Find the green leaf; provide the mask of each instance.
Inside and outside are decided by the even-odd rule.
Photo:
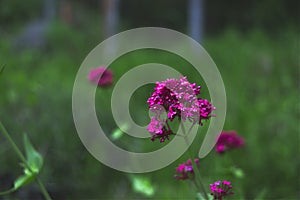
[[[242,169],[241,168],[233,167],[232,166],[231,171],[235,177],[239,178],[243,178],[244,177],[244,173]]]
[[[257,196],[255,199],[256,200],[260,200],[267,199],[265,197],[267,193],[267,189],[265,188],[262,190],[261,191]]]
[[[132,186],[134,191],[142,194],[149,197],[154,195],[155,191],[155,190],[150,181],[149,180],[149,179],[141,177],[133,177],[132,180]]]
[[[35,175],[31,173],[32,174],[26,174],[21,176],[15,180],[14,185],[14,190],[16,190],[28,184],[34,180],[34,177]]]
[[[0,192],[0,195],[6,195],[13,192],[26,185],[33,181],[35,177],[35,173],[32,173],[28,168],[24,168],[24,175],[20,176],[14,181],[14,185],[11,189],[4,192]],[[20,165],[25,166],[25,164],[23,163]]]
[[[111,138],[112,140],[116,140],[120,139],[123,135],[124,134],[123,131],[127,131],[129,127],[128,124],[123,124],[120,128],[116,128],[112,133]]]
[[[23,163],[20,165],[24,167],[24,175],[21,176],[15,180],[14,185],[14,191],[26,185],[34,180],[35,175],[39,173],[41,168],[43,164],[43,159],[41,155],[35,150],[28,138],[26,134],[24,134],[24,145],[27,164]]]
[[[34,172],[36,174],[38,174],[39,173],[41,168],[43,164],[43,158],[40,154],[40,153],[36,151],[30,142],[26,134],[24,134],[24,143],[25,151],[27,162],[31,170],[27,169],[28,170]],[[25,168],[24,172],[26,175],[26,169],[26,168]]]
[[[205,198],[203,194],[202,196],[202,194],[198,192],[196,195],[196,199],[199,200],[206,200],[206,198]],[[210,193],[206,194],[208,195],[209,200],[213,200],[214,199],[212,195]]]
[[[24,167],[24,175],[20,176],[15,180],[13,188],[9,190],[2,192],[0,192],[0,195],[4,195],[13,192],[26,185],[33,181],[37,173],[38,174],[39,173],[41,168],[43,164],[43,158],[34,148],[28,138],[26,134],[24,134],[24,143],[26,158],[26,163],[21,163],[21,166]]]

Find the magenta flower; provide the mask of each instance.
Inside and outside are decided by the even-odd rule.
[[[197,123],[203,126],[203,120],[207,120],[212,116],[211,112],[215,109],[209,101],[196,96],[200,94],[200,86],[196,86],[195,82],[194,84],[189,83],[186,77],[182,77],[179,79],[168,79],[161,82],[157,82],[154,91],[151,96],[147,101],[149,108],[154,114],[148,127],[148,130],[152,136],[152,140],[155,140],[155,138],[160,138],[162,142],[169,138],[168,136],[173,133],[168,125],[168,121],[173,121],[176,117],[180,120],[189,120],[190,122]],[[162,116],[167,111],[167,120],[161,120]]]
[[[222,200],[223,198],[224,197],[228,195],[235,194],[231,191],[232,187],[231,182],[225,180],[221,181],[219,180],[212,184],[210,184],[211,195],[213,195],[215,200]]]
[[[175,179],[179,180],[194,179],[194,172],[192,164],[192,160],[190,159],[188,160],[184,163],[180,164],[176,169],[177,174],[175,175],[174,176]],[[197,159],[194,159],[194,161],[196,164],[199,169],[200,164],[199,163],[199,159],[195,158]]]
[[[236,131],[223,131],[219,136],[218,140],[217,141],[215,149],[217,153],[221,154],[225,152],[227,150],[232,149],[239,148],[243,146],[244,146],[244,139],[238,135]]]
[[[108,87],[112,85],[113,81],[113,74],[111,70],[104,68],[106,67],[101,66],[97,68],[91,70],[88,76],[88,78],[92,83],[96,84],[100,87]]]
[[[169,135],[174,134],[171,129],[170,129],[165,126],[164,125],[165,121],[163,120],[158,119],[155,117],[151,117],[151,120],[149,125],[148,126],[147,130],[151,133],[152,133],[152,137],[151,140],[154,141],[156,139],[160,139],[160,142],[164,142],[166,139],[169,140]]]

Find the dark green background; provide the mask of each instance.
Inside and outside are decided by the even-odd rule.
[[[245,148],[233,151],[221,156],[212,151],[201,163],[200,172],[208,190],[210,183],[220,179],[227,179],[232,181],[234,193],[233,199],[267,199],[295,199],[299,198],[299,75],[299,1],[270,0],[245,2],[236,0],[226,1],[205,1],[205,36],[202,44],[217,64],[225,84],[228,102],[228,109],[224,130],[236,130],[246,141]],[[73,82],[81,63],[91,49],[104,39],[103,34],[101,4],[97,1],[72,1],[74,16],[74,24],[66,24],[57,16],[47,30],[47,43],[42,49],[18,49],[13,46],[14,41],[31,21],[39,19],[42,14],[42,1],[16,1],[2,0],[0,8],[0,64],[6,64],[6,68],[0,78],[0,119],[5,125],[19,146],[22,146],[22,133],[27,132],[34,145],[45,158],[45,164],[40,175],[54,199],[139,199],[143,198],[156,199],[194,199],[196,191],[189,182],[177,181],[173,178],[176,166],[188,159],[186,155],[162,170],[135,176],[148,177],[156,190],[154,197],[147,197],[133,191],[129,175],[104,166],[90,155],[80,141],[75,129],[72,116],[71,101]],[[185,1],[150,1],[130,0],[121,2],[119,31],[142,26],[160,26],[174,29],[186,33],[187,7]],[[182,70],[189,80],[203,86],[203,97],[210,98],[201,76],[196,74],[187,62],[171,54],[152,50],[145,50],[131,53],[118,59],[109,67],[114,73],[116,81],[126,71],[139,64],[157,62]],[[0,191],[8,189],[18,175],[22,173],[17,157],[4,137],[0,133]],[[137,123],[144,124],[149,122],[146,101],[153,90],[153,85],[148,85],[138,90],[132,98],[131,113]],[[116,127],[111,115],[109,99],[113,88],[98,92],[96,99],[99,116],[105,116],[103,123],[108,136]],[[164,145],[156,142],[137,140],[125,136],[116,142],[120,146],[139,151],[160,147]],[[41,199],[37,185],[33,183],[13,194],[0,198],[7,199]],[[201,143],[202,133],[207,127],[207,121],[190,149],[196,154]],[[237,178],[228,170],[234,165],[244,170],[244,178]]]

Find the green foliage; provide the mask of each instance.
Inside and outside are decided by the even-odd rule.
[[[22,163],[22,165],[24,168],[24,175],[20,176],[14,183],[14,191],[28,184],[33,181],[36,175],[39,174],[40,171],[43,164],[43,158],[34,148],[29,140],[27,135],[25,133],[24,135],[24,144],[26,159],[27,163]]]
[[[29,171],[25,169],[24,171],[25,175],[23,175],[16,179],[16,181],[14,183],[14,191],[15,191],[24,186],[28,184],[34,180],[34,174]]]
[[[201,193],[197,193],[196,195],[196,199],[199,200],[206,200],[206,199]],[[214,198],[210,193],[207,194],[209,198],[209,200],[214,200]]]
[[[258,194],[255,198],[254,200],[262,200],[266,199],[267,190],[266,189],[262,189],[260,193],[258,193]]]
[[[128,128],[128,124],[123,124],[120,128],[116,128],[112,133],[111,138],[112,140],[116,140],[120,139],[123,135],[124,133],[122,132],[128,130],[129,126]]]
[[[218,37],[208,38],[204,41],[204,46],[217,64],[225,84],[228,101],[228,109],[225,130],[235,129],[245,138],[246,144],[244,149],[231,151],[224,156],[219,156],[213,150],[201,163],[200,172],[208,192],[209,184],[219,179],[227,179],[232,181],[234,194],[232,199],[253,199],[261,196],[262,188],[265,188],[261,199],[268,198],[296,199],[299,185],[295,176],[299,170],[298,146],[299,128],[299,100],[297,88],[299,84],[299,44],[297,32],[287,29],[279,32],[277,36],[270,36],[264,32],[257,30],[242,34],[238,31],[228,30]],[[80,29],[55,22],[49,33],[49,48],[45,50],[28,50],[17,53],[12,49],[9,41],[4,37],[0,39],[0,63],[6,63],[6,67],[0,78],[1,108],[0,117],[8,127],[13,127],[13,135],[17,143],[21,143],[23,137],[17,134],[26,130],[36,134],[31,135],[32,141],[48,153],[42,175],[52,186],[50,190],[56,199],[113,198],[123,197],[130,199],[139,198],[144,194],[133,191],[127,175],[116,171],[101,164],[88,153],[77,136],[72,117],[71,99],[73,83],[77,71],[86,54],[101,40],[95,31],[86,27],[96,27],[97,19]],[[127,71],[137,65],[149,62],[157,62],[171,66],[188,76],[189,80],[203,86],[202,91],[204,96],[209,98],[209,94],[201,77],[195,71],[189,63],[167,52],[144,50],[125,55],[114,61],[109,68],[113,70],[116,81]],[[151,188],[156,185],[152,198],[171,199],[195,198],[195,189],[185,182],[174,180],[175,166],[187,159],[185,155],[164,169],[145,174],[145,178],[134,182],[138,191]],[[107,89],[96,94],[96,106],[98,118],[105,131],[120,147],[139,152],[149,151],[161,148],[164,144],[154,143],[146,139],[137,139],[129,136],[116,128],[110,109],[109,100],[112,90]],[[146,125],[149,121],[146,101],[153,90],[153,84],[138,89],[132,98],[130,110],[133,120],[142,125]],[[10,167],[17,162],[14,154],[7,150],[7,144],[1,139],[0,151],[1,161],[0,176],[10,174],[17,177],[18,171]],[[42,164],[42,159],[35,153],[29,153],[27,157],[33,172],[38,173]],[[15,184],[17,188],[25,185],[34,174],[25,169],[24,174]],[[206,126],[200,131],[190,150],[197,154]],[[21,189],[25,192],[35,191],[31,184]],[[22,198],[17,194],[12,194],[8,199]],[[231,169],[232,164],[237,168]],[[32,152],[30,147],[27,152]]]
[[[143,177],[133,176],[131,180],[132,182],[132,186],[134,191],[142,194],[149,197],[153,196],[155,194],[155,190],[152,184],[148,178]]]
[[[26,156],[28,167],[29,165],[30,169],[27,169],[28,170],[34,174],[38,174],[40,171],[42,167],[43,163],[43,158],[40,154],[40,153],[36,151],[30,142],[27,135],[25,133],[24,135],[24,144]],[[29,173],[24,173],[27,174]],[[26,172],[26,168],[25,170]]]
[[[5,195],[18,190],[19,189],[30,183],[34,180],[36,175],[39,174],[40,171],[43,163],[43,159],[41,155],[35,150],[28,138],[26,134],[24,134],[24,145],[26,157],[26,163],[21,163],[22,167],[24,168],[23,173],[24,171],[24,174],[20,176],[14,181],[14,185],[12,189],[0,193],[0,195]]]
[[[23,1],[17,1],[3,0],[1,1],[0,12],[0,26],[3,27],[7,28],[12,27],[11,24],[20,23],[20,21],[24,21],[26,18],[29,19],[34,17],[38,17],[40,15],[43,8],[42,5],[42,1],[32,0],[28,0],[27,3],[21,2]]]
[[[231,167],[230,170],[233,175],[237,178],[244,178],[245,175],[244,174],[243,170],[240,168],[235,167]]]

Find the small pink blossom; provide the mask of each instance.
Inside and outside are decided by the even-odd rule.
[[[171,135],[173,134],[172,130],[168,129],[164,124],[165,124],[165,120],[162,120],[155,117],[151,117],[151,120],[149,125],[148,126],[147,130],[151,133],[152,133],[152,137],[151,140],[154,141],[156,139],[160,139],[160,142],[164,142],[166,139],[169,140],[169,135]]]
[[[189,159],[184,163],[180,164],[176,169],[177,174],[175,175],[174,176],[175,179],[179,180],[194,179],[194,172],[192,164],[192,160],[190,159]],[[197,167],[199,168],[200,164],[199,163],[199,159],[197,158],[193,160],[195,161]]]
[[[225,180],[221,181],[219,180],[212,184],[210,184],[211,195],[213,195],[214,199],[217,200],[222,200],[225,196],[233,194],[235,194],[231,191],[232,187],[231,182]]]
[[[88,76],[88,78],[92,83],[96,84],[100,87],[108,87],[112,85],[113,83],[113,74],[111,70],[104,68],[106,67],[101,66],[97,68],[91,70]]]
[[[244,143],[244,139],[242,137],[238,135],[236,131],[223,131],[219,136],[217,141],[215,149],[217,153],[222,154],[227,150],[232,149],[243,147],[245,142]]]

